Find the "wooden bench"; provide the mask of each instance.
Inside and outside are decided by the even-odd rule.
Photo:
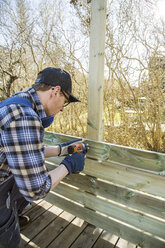
[[[142,247],[147,247],[154,248],[165,247],[165,180],[164,176],[165,170],[165,155],[160,153],[145,151],[117,145],[89,140],[86,140],[90,147],[85,164],[85,168],[82,173],[69,175],[52,191],[48,194],[45,200],[94,225]],[[46,145],[56,145],[74,139],[75,137],[59,134],[46,132],[44,141]],[[45,162],[49,171],[60,164],[62,157],[48,158]]]

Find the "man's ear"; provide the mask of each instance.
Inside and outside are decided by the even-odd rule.
[[[55,95],[61,91],[61,87],[59,86],[54,86],[56,87],[52,87],[52,91],[53,95]]]

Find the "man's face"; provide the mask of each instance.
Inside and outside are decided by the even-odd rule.
[[[65,92],[63,90],[62,91],[60,86],[55,86],[57,87],[52,87],[51,92],[52,90],[51,95],[50,102],[48,103],[49,113],[50,115],[54,114],[55,115],[59,112],[64,110],[64,107],[68,105],[69,103],[69,95]]]

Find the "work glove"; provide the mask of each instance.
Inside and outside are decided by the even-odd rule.
[[[83,142],[83,139],[76,139],[65,143],[63,143],[59,145],[60,149],[60,151],[58,155],[59,156],[66,156],[68,153],[68,146],[73,145],[77,143],[79,143]]]
[[[72,173],[77,173],[83,170],[84,168],[84,164],[85,156],[86,152],[82,152],[80,153],[75,153],[71,155],[67,155],[63,161],[60,163],[66,166],[64,167],[68,168],[67,169],[70,175]]]

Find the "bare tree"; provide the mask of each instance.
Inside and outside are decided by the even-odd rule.
[[[164,152],[164,132],[163,128],[164,118],[164,88],[162,85],[163,70],[156,70],[149,66],[149,61],[163,57],[164,43],[164,24],[163,20],[154,19],[154,6],[156,1],[148,0],[133,1],[131,0],[121,0],[119,1],[113,0],[107,3],[106,47],[105,56],[105,92],[104,96],[105,130],[105,140],[114,143],[131,146],[139,148]],[[83,29],[82,32],[87,35],[89,34],[89,26],[86,21],[86,17],[90,21],[89,5],[84,1],[80,0],[78,1],[71,1],[81,21]],[[151,78],[151,70],[154,71]],[[86,31],[84,33],[84,27]]]
[[[1,10],[3,17],[0,24],[1,34],[1,52],[0,71],[1,83],[2,81],[1,88],[1,95],[2,99],[10,96],[13,92],[13,84],[15,84],[20,77],[21,79],[24,74],[25,78],[27,73],[26,68],[27,68],[26,61],[26,51],[27,47],[26,45],[27,41],[31,35],[33,27],[33,23],[30,22],[30,18],[28,13],[28,9],[25,1],[17,1],[14,9],[10,1],[3,1],[2,9]],[[22,89],[23,87],[23,82],[22,83]]]
[[[156,68],[153,63],[161,58],[164,60],[164,33],[165,27],[163,19],[153,18],[155,0],[108,0],[107,8],[106,33],[105,68],[105,92],[104,96],[105,130],[104,139],[109,142],[140,148],[164,152],[165,143],[164,124],[165,120],[164,105],[164,63],[157,63]],[[36,11],[31,1],[25,0],[19,0],[15,1],[3,0],[1,5],[0,28],[1,33],[0,46],[0,80],[1,100],[11,95],[14,91],[26,88],[34,81],[37,73],[45,67],[50,66],[61,67],[69,71],[72,77],[74,86],[73,91],[80,98],[81,103],[73,104],[61,115],[57,116],[51,131],[60,132],[79,136],[86,137],[87,110],[88,98],[87,100],[88,83],[87,85],[88,72],[90,21],[90,13],[91,1],[78,0],[74,1],[46,0],[37,1],[38,7]]]

